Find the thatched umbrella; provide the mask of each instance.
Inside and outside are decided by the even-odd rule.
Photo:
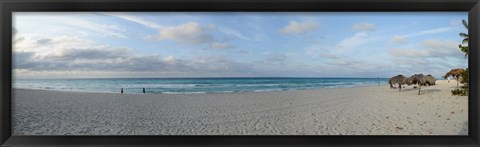
[[[429,74],[425,76],[426,81],[428,86],[435,85],[436,79],[436,78]]]
[[[428,85],[427,82],[427,77],[422,74],[416,74],[412,76],[408,78],[407,77],[406,84],[408,85],[417,84],[419,87],[418,95],[420,95],[421,90],[421,86],[425,86]]]
[[[458,68],[459,69],[453,69],[446,73],[443,77],[445,79],[451,76],[452,77],[454,77],[457,81],[457,88],[459,85],[459,81],[460,81],[459,79],[461,75],[461,73],[462,73],[466,70],[462,69]]]
[[[405,82],[407,78],[405,76],[401,75],[398,75],[393,77],[387,82],[390,84],[390,88],[394,88],[393,85],[394,84],[398,84],[399,91],[401,92],[402,85],[406,84]]]

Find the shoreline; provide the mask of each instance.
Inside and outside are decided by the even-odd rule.
[[[456,82],[449,83],[445,80],[439,80],[437,85],[428,87],[422,87],[422,95],[417,95],[418,91],[410,86],[400,92],[385,85],[379,86],[355,87],[328,89],[241,93],[187,94],[137,94],[61,92],[56,91],[13,89],[12,124],[12,134],[17,135],[468,135],[468,100],[466,96],[452,96],[450,91]]]
[[[147,94],[152,94],[157,95],[155,94],[174,95],[180,95],[184,94],[188,95],[203,94],[233,94],[254,93],[275,92],[279,92],[300,91],[308,91],[312,90],[331,89],[346,89],[351,88],[372,87],[377,87],[388,86],[388,84],[380,84],[380,86],[376,85],[360,85],[348,87],[323,87],[308,89],[291,89],[287,90],[271,91],[254,91],[234,92],[215,92],[211,93],[207,92],[194,93],[196,92],[188,93],[160,93],[144,93]],[[24,90],[39,91],[43,91],[64,92],[84,93],[97,94],[121,94],[120,92],[111,92],[105,91],[105,92],[85,91],[71,91],[67,90],[49,89],[44,89],[24,88],[15,88],[15,87],[11,89],[14,90]],[[126,93],[124,92],[123,94],[131,94],[135,95],[140,94],[145,94],[143,93]],[[127,89],[129,88],[125,88],[123,89]]]

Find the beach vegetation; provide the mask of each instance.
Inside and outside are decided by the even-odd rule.
[[[468,94],[468,72],[468,68],[464,69],[466,70],[461,69],[457,69],[456,73],[457,85],[458,88],[458,82],[465,84],[462,87],[455,89],[451,91],[453,96],[454,95],[467,96]],[[469,35],[466,33],[459,33],[459,36],[463,38],[463,39],[460,45],[459,44],[459,49],[465,54],[465,58],[469,57],[468,56],[468,49],[469,51],[468,45]],[[468,24],[466,20],[462,20],[462,24],[468,31]],[[447,76],[448,72],[447,74],[444,76]]]
[[[451,91],[452,93],[452,95],[466,96],[467,93],[462,89],[455,89]]]
[[[441,76],[445,79],[449,78],[447,77],[452,77],[456,79],[457,83],[457,87],[459,87],[459,83],[461,79],[462,76],[461,76],[463,72],[464,74],[465,70],[460,68],[456,68],[458,69],[453,69],[448,72],[443,76]]]
[[[462,33],[464,32],[460,33],[459,32],[459,36],[463,38],[462,42],[459,46],[459,49],[465,54],[465,58],[469,57],[468,56],[468,45],[469,35],[466,33]],[[467,24],[466,20],[462,20],[462,24],[468,31],[468,22]]]

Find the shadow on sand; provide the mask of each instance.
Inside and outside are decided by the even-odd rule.
[[[423,89],[422,87],[421,94],[428,93],[439,92],[442,90],[438,89]],[[407,92],[410,91],[418,91],[418,88],[405,88],[407,89],[403,89],[401,90]]]
[[[450,88],[461,88],[463,86],[461,85],[457,86],[459,87],[455,86],[451,86]]]
[[[428,89],[424,90],[421,90],[421,94],[431,93],[435,92],[439,92],[442,90],[436,89]]]

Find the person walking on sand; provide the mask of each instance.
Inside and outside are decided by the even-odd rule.
[[[124,90],[123,92],[123,88],[121,88],[121,94],[123,94]]]
[[[146,92],[144,87],[143,90],[143,94],[147,93]]]

